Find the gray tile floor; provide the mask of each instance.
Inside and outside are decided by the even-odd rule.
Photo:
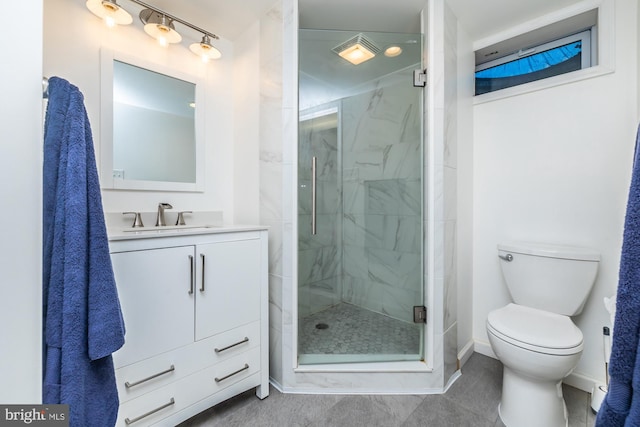
[[[340,303],[300,320],[299,340],[300,354],[418,354],[420,343],[420,325],[405,322],[346,303]]]
[[[218,405],[182,423],[181,427],[366,427],[407,427],[411,426],[430,427],[504,427],[498,416],[498,405],[501,393],[502,369],[500,362],[488,357],[475,353],[463,367],[461,376],[444,395],[322,395],[282,394],[272,387],[268,398],[261,402],[251,390]],[[569,413],[569,427],[593,427],[596,417],[590,409],[589,394],[565,385],[564,393]]]

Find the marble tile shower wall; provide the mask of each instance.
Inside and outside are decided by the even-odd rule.
[[[342,100],[343,166],[343,279],[342,300],[405,321],[412,320],[412,306],[421,302],[422,280],[421,244],[422,168],[420,91],[409,84],[411,77],[406,70],[406,78],[395,79],[390,85],[381,80],[375,90]]]
[[[442,227],[444,240],[443,250],[444,254],[443,277],[443,332],[445,378],[450,378],[457,369],[458,352],[457,333],[457,302],[458,298],[457,285],[457,169],[457,144],[458,136],[457,132],[458,86],[456,80],[449,78],[444,81],[444,106],[443,110],[444,132],[442,156],[443,202]],[[445,76],[458,76],[457,18],[445,3],[442,13],[444,18],[444,25],[441,30],[443,35],[443,64]]]
[[[291,165],[291,154],[283,144],[284,132],[282,123],[287,111],[283,101],[285,93],[283,81],[290,83],[283,67],[284,49],[274,49],[273,46],[283,46],[283,23],[285,19],[281,2],[277,1],[261,18],[259,24],[260,62],[260,100],[259,111],[260,123],[259,127],[260,207],[260,223],[269,226],[269,322],[270,376],[277,381],[282,381],[283,337],[292,320],[283,309],[291,298],[291,274],[285,273],[291,269],[290,253],[288,259],[283,246],[283,241],[286,237],[287,225],[292,219],[286,215],[291,211],[285,208],[287,199],[284,193],[286,188],[285,177],[292,174],[286,168]],[[293,11],[289,10],[287,15],[292,16]]]
[[[340,198],[338,155],[338,128],[332,125],[328,128],[319,123],[317,119],[311,119],[300,124],[300,134],[298,154],[298,236],[299,240],[298,255],[298,311],[299,317],[304,317],[323,310],[340,302],[340,278],[342,250],[340,221],[342,204]],[[316,235],[312,234],[312,189],[312,156],[317,158]],[[330,120],[335,125],[336,120]],[[318,119],[324,123],[323,118]]]

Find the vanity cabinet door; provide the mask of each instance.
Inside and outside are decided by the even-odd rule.
[[[126,329],[124,346],[113,355],[116,368],[121,367],[188,344],[193,343],[194,296],[192,292],[194,275],[193,266],[194,246],[184,246],[166,248],[112,253],[111,257]]]
[[[261,251],[261,242],[258,236],[254,238],[248,238],[196,245],[197,276],[196,285],[196,320],[195,338],[198,340],[256,321],[260,320],[260,309],[261,291],[260,287]]]

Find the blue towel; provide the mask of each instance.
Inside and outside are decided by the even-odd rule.
[[[596,426],[603,427],[625,426],[627,427],[640,426],[640,278],[640,127],[639,127],[636,140],[633,168],[626,213],[617,292],[615,323],[612,350],[609,366],[610,380],[609,391],[597,415]]]
[[[113,426],[116,420],[119,403],[111,354],[124,344],[124,325],[111,263],[91,131],[81,92],[67,81],[56,77],[50,77],[48,86],[49,98],[45,124],[43,177],[43,296],[44,354],[43,403],[68,404],[70,409],[70,423],[71,427],[98,426]]]

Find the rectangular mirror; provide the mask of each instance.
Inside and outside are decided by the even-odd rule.
[[[134,190],[182,191],[204,191],[204,143],[203,139],[204,95],[204,84],[196,77],[133,57],[106,49],[101,49],[101,184],[103,188]]]

